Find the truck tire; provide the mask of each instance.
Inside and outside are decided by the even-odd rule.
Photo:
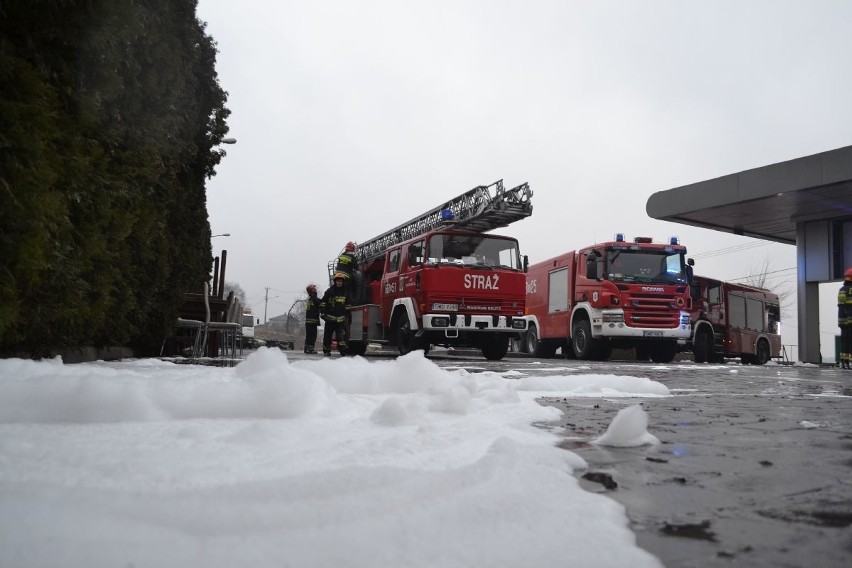
[[[762,339],[758,341],[757,346],[756,354],[754,363],[758,365],[763,365],[767,363],[770,359],[770,350],[768,342]]]
[[[713,335],[707,330],[705,326],[701,326],[696,333],[693,345],[693,354],[695,363],[706,363],[710,362],[713,352]]]
[[[349,341],[348,344],[349,349],[348,350],[347,355],[354,356],[362,356],[366,353],[367,347],[367,342],[363,341]]]
[[[481,346],[481,350],[484,357],[488,360],[500,360],[507,354],[509,343],[509,335],[502,333],[491,333],[490,336],[485,338]]]
[[[524,352],[531,354],[536,354],[539,344],[536,325],[531,324],[529,327],[527,332],[524,337]]]
[[[411,328],[409,319],[407,314],[403,313],[398,322],[396,330],[396,335],[397,347],[400,355],[405,355],[414,350],[423,350],[424,354],[428,354],[430,346],[424,341],[417,338]]]
[[[582,319],[574,324],[572,332],[572,342],[574,353],[577,359],[590,360],[595,360],[599,351],[598,343],[592,336],[590,320]]]

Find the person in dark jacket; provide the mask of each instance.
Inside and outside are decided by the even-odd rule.
[[[841,331],[840,362],[841,368],[846,369],[852,368],[852,268],[848,268],[845,272],[844,278],[844,282],[838,293],[838,325]]]
[[[332,340],[336,337],[339,352],[344,356],[348,350],[346,330],[351,304],[351,298],[345,284],[346,277],[343,273],[337,272],[334,277],[332,286],[325,292],[320,304],[320,312],[325,323],[325,329],[323,337],[323,355],[330,355]]]
[[[358,263],[356,255],[357,247],[356,243],[351,241],[345,244],[343,252],[338,256],[335,269],[335,273],[341,273],[345,276],[344,286],[347,290],[353,302],[361,302],[357,299],[359,293],[357,288],[356,275],[358,271]]]
[[[342,273],[346,279],[351,279],[357,267],[357,262],[356,253],[357,245],[351,241],[346,244],[342,253],[338,257],[335,270],[336,273]]]
[[[317,294],[317,288],[315,284],[309,284],[306,288],[308,295],[306,302],[305,321],[305,339],[304,352],[310,354],[316,353],[315,346],[320,315],[320,300]]]

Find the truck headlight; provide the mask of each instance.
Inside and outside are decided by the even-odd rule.
[[[603,312],[602,317],[602,323],[623,323],[624,317],[622,312]]]

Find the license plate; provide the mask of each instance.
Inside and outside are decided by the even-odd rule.
[[[652,331],[646,330],[644,331],[643,332],[643,336],[648,337],[663,337],[663,331]]]
[[[458,311],[458,304],[440,303],[432,303],[432,309],[438,311]]]

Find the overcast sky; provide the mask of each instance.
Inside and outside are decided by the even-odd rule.
[[[350,239],[361,243],[475,186],[503,179],[508,188],[527,181],[533,189],[533,216],[499,231],[518,238],[531,263],[611,237],[618,232],[661,240],[677,234],[696,260],[696,273],[726,279],[742,278],[768,264],[771,287],[792,289],[795,282],[795,247],[654,220],[645,213],[646,200],[655,192],[852,144],[851,2],[845,1],[552,1],[245,1],[199,0],[198,15],[219,45],[217,72],[228,97],[230,135],[238,139],[208,184],[208,205],[213,233],[232,233],[213,240],[214,254],[228,249],[226,280],[239,282],[259,317],[285,314],[310,281],[327,286],[327,264]],[[794,303],[783,319],[791,327]]]

